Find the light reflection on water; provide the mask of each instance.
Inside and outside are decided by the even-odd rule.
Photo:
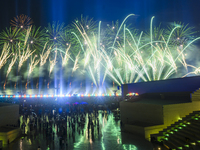
[[[122,141],[121,136],[120,121],[115,121],[115,119],[112,113],[110,114],[105,114],[103,117],[101,112],[98,116],[99,120],[101,133],[98,135],[97,131],[95,135],[97,135],[96,137],[102,136],[101,137],[99,140],[101,144],[101,149],[103,150],[107,149],[108,143],[108,141],[112,141],[110,147],[112,147],[114,143],[114,145],[119,145],[118,148],[118,149],[129,150],[137,150],[137,148],[135,145],[129,144],[123,144]],[[87,130],[88,126],[87,127],[88,122],[88,118],[87,121],[87,123],[85,124],[84,133],[86,133],[82,136],[80,138],[79,142],[78,142],[74,144],[74,148],[81,148],[81,144],[89,142],[91,144],[93,144],[92,138],[91,139],[92,134],[88,140],[88,134]],[[99,143],[95,141],[95,143],[94,144]]]
[[[50,139],[46,136],[44,131],[38,133],[32,136],[28,124],[30,122],[30,118],[24,119],[20,116],[21,125],[23,121],[24,121],[26,125],[25,129],[25,133],[27,133],[27,137],[24,138],[23,142],[24,143],[20,142],[20,150],[24,150],[27,149],[27,146],[38,147],[36,146],[40,145],[42,149],[81,149],[102,150],[113,149],[115,146],[115,150],[138,150],[138,148],[133,144],[123,144],[120,126],[120,122],[119,120],[115,120],[113,113],[108,114],[108,113],[103,112],[99,112],[97,117],[93,113],[90,115],[94,124],[94,126],[93,135],[91,125],[89,128],[89,123],[88,114],[86,114],[85,119],[85,123],[82,131],[78,131],[78,126],[77,122],[75,126],[76,130],[74,134],[75,138],[74,140],[72,137],[72,130],[68,123],[67,126],[67,134],[68,134],[65,139],[65,143],[64,146],[60,147],[59,141],[60,135],[56,134],[59,132],[59,127],[56,125],[52,125],[52,132],[55,136],[54,140]],[[98,117],[99,121],[99,129],[98,131],[97,119]],[[47,117],[45,121],[48,121],[52,119]],[[67,120],[70,120],[68,116]],[[35,130],[34,133],[36,132]]]

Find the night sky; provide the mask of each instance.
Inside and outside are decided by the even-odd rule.
[[[198,27],[200,24],[200,0],[123,0],[125,1],[119,0],[1,0],[0,5],[0,28],[1,30],[10,25],[10,20],[18,15],[23,14],[30,16],[33,20],[35,25],[44,27],[49,23],[56,21],[65,22],[65,24],[70,24],[75,18],[80,18],[81,14],[88,16],[92,18],[97,21],[109,22],[118,20],[122,21],[127,15],[131,13],[136,14],[135,18],[132,18],[132,23],[137,27],[149,27],[150,19],[153,16],[155,16],[155,23],[159,23],[168,24],[174,21],[179,21],[183,22],[187,24],[188,23],[192,26]]]

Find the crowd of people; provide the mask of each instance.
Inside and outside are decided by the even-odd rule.
[[[66,146],[69,139],[75,142],[76,135],[83,135],[87,129],[87,136],[93,140],[94,140],[94,133],[98,135],[100,131],[99,118],[100,114],[104,116],[110,113],[111,110],[116,108],[118,103],[110,105],[103,104],[105,105],[83,103],[69,103],[65,101],[55,101],[52,103],[43,103],[22,101],[20,104],[21,108],[20,115],[21,113],[20,120],[20,126],[22,130],[22,133],[28,135],[32,135],[36,138],[39,132],[51,143],[50,141],[54,141],[56,136],[58,138],[60,147]]]

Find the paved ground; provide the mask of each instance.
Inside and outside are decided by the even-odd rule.
[[[42,150],[80,150],[153,150],[153,145],[149,142],[145,140],[131,134],[121,132],[120,126],[120,122],[115,120],[113,113],[107,114],[98,113],[99,123],[99,129],[95,124],[93,132],[91,128],[92,127],[88,127],[88,118],[86,113],[86,117],[85,124],[83,130],[79,130],[76,123],[77,130],[72,134],[73,130],[67,124],[67,133],[65,138],[61,143],[60,140],[61,136],[59,134],[59,128],[56,124],[52,126],[52,132],[49,134],[45,134],[47,133],[43,127],[39,129],[38,126],[35,130],[31,131],[27,125],[24,131],[27,135],[18,139],[11,143],[10,143],[8,147],[4,147],[3,150],[37,150],[38,146],[40,146]],[[29,118],[27,118],[26,123],[29,123]]]

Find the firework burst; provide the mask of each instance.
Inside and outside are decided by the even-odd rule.
[[[32,19],[26,15],[22,14],[16,17],[14,17],[13,21],[12,19],[10,23],[13,29],[17,28],[20,29],[28,29],[33,23]]]
[[[98,24],[92,20],[82,18],[73,22],[71,26],[64,27],[64,24],[54,23],[43,30],[34,26],[28,27],[23,26],[23,30],[22,31],[18,24],[14,30],[7,29],[0,34],[0,45],[5,44],[0,57],[0,69],[4,66],[7,60],[10,56],[10,48],[15,55],[8,66],[6,77],[6,79],[14,63],[18,60],[18,73],[19,73],[25,61],[30,58],[28,74],[27,78],[30,78],[32,71],[39,63],[40,69],[45,65],[49,67],[48,86],[50,82],[50,77],[55,67],[61,67],[62,70],[70,68],[71,74],[85,73],[84,75],[90,78],[91,87],[99,89],[108,81],[110,85],[112,84],[114,89],[118,85],[136,82],[162,80],[169,78],[187,76],[200,74],[199,67],[193,66],[188,58],[192,52],[195,41],[199,40],[200,37],[195,38],[193,29],[188,26],[181,23],[174,23],[167,28],[163,28],[161,24],[158,26],[154,26],[153,23],[154,18],[153,16],[150,22],[150,29],[146,32],[137,30],[128,25],[128,18],[134,16],[134,14],[130,14],[121,23],[117,22],[105,25],[100,21]],[[40,56],[36,61],[36,55]],[[64,73],[60,70],[60,74]],[[61,58],[59,62],[58,58]]]
[[[61,46],[62,44],[62,35],[64,32],[65,26],[64,28],[64,23],[60,24],[59,22],[53,22],[53,24],[47,24],[49,25],[45,28],[47,36],[48,42],[48,44],[54,47],[58,47],[57,48]]]
[[[29,48],[33,50],[33,49],[36,50],[37,56],[41,51],[41,50],[44,46],[46,42],[47,35],[44,31],[44,30],[45,29],[41,30],[41,27],[36,28],[36,26],[32,26],[30,27],[30,31],[27,41],[28,46],[29,44]],[[22,31],[22,38],[24,41],[25,37],[26,39],[27,33],[23,33]]]
[[[177,68],[180,68],[182,65],[187,71],[187,62],[184,53],[188,48],[193,43],[200,38],[197,38],[187,43],[188,44],[178,46],[170,43],[172,36],[176,30],[179,30],[179,27],[177,26],[172,29],[168,35],[164,34],[168,32],[164,32],[163,30],[158,30],[158,28],[153,28],[157,31],[154,31],[152,26],[153,18],[152,18],[150,26],[150,33],[149,42],[142,44],[141,40],[143,32],[141,32],[139,38],[134,36],[128,28],[125,28],[124,33],[125,37],[123,38],[127,40],[123,43],[119,43],[113,48],[119,56],[115,56],[112,60],[114,61],[118,57],[125,62],[119,67],[122,71],[121,73],[115,72],[117,76],[121,81],[121,83],[128,83],[137,82],[140,80],[147,81],[167,79],[168,78],[177,72]],[[127,33],[132,38],[126,38]]]
[[[181,32],[188,35],[190,33],[188,29],[177,26],[171,29],[162,29],[161,26],[157,27],[153,27],[153,21],[154,17],[152,17],[150,25],[150,29],[149,34],[144,34],[144,32],[139,33],[135,30],[131,30],[127,27],[125,23],[128,18],[135,15],[133,13],[125,18],[121,25],[118,25],[117,28],[114,25],[111,30],[117,29],[116,34],[112,44],[102,43],[101,40],[102,39],[100,30],[101,22],[99,22],[99,28],[98,32],[92,34],[87,34],[86,29],[81,23],[77,24],[75,21],[74,25],[79,32],[79,34],[72,32],[76,38],[79,43],[81,48],[84,53],[85,60],[84,64],[84,68],[89,72],[92,80],[95,85],[99,85],[105,81],[107,75],[114,81],[119,85],[126,83],[129,83],[141,81],[149,81],[166,79],[170,77],[176,73],[181,66],[185,68],[186,72],[188,71],[187,66],[188,66],[186,58],[184,53],[194,42],[200,38],[195,38],[187,42],[182,45],[176,45],[171,42],[174,36],[178,32],[182,36]],[[103,80],[100,82],[100,78],[103,74]],[[109,47],[108,45],[113,45]]]
[[[16,52],[17,47],[19,42],[23,41],[22,40],[22,35],[20,31],[20,30],[17,29],[17,28],[13,30],[11,30],[11,26],[10,28],[7,28],[0,33],[0,45],[4,45],[5,43],[9,44],[10,48],[12,52]]]

